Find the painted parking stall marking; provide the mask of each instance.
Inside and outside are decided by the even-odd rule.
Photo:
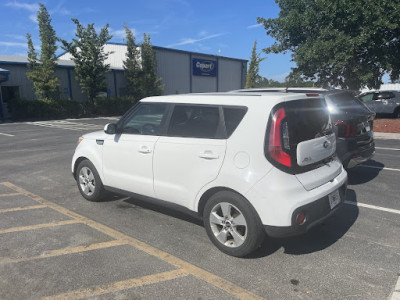
[[[33,205],[22,208],[18,207],[3,209],[0,213],[4,213],[16,211],[28,211],[43,208],[49,208],[71,219],[57,222],[10,228],[0,230],[0,234],[32,230],[78,223],[84,224],[114,239],[110,241],[91,244],[87,246],[78,246],[69,248],[46,251],[40,255],[29,257],[6,258],[0,259],[0,265],[21,263],[19,262],[38,261],[52,257],[59,257],[65,255],[78,254],[99,249],[105,249],[127,245],[143,252],[157,259],[172,265],[175,269],[125,280],[92,286],[81,289],[53,295],[46,296],[41,299],[80,299],[85,297],[96,296],[134,288],[173,280],[181,277],[192,276],[205,282],[238,299],[264,299],[247,290],[236,285],[220,277],[191,264],[172,255],[149,245],[134,238],[78,214],[42,198],[8,182],[1,182],[0,186],[13,190],[13,193],[7,193],[0,195],[11,199],[10,194],[23,195],[37,202],[39,205]]]
[[[47,206],[43,205],[35,205],[33,206],[19,207],[4,209],[0,209],[0,213],[4,213],[8,212],[19,211],[35,209],[45,208]]]
[[[375,149],[382,150],[389,150],[396,151],[400,151],[400,149],[399,148],[395,148],[381,147],[375,147]]]
[[[0,133],[0,135],[12,137],[16,136],[15,135],[3,133]]]
[[[26,226],[16,227],[4,229],[0,230],[0,234],[7,233],[23,231],[35,230],[44,228],[51,227],[67,225],[79,223],[81,223],[81,221],[77,220],[68,220],[66,221],[62,221],[50,223],[41,224]]]
[[[400,300],[400,274],[396,284],[395,288],[391,297],[390,300]]]
[[[0,197],[11,197],[21,195],[20,193],[8,193],[4,194],[0,194]]]
[[[382,207],[368,204],[351,201],[349,201],[345,200],[344,203],[350,205],[367,208],[381,211],[388,212],[400,215],[400,210],[393,209],[389,208]]]
[[[21,258],[9,259],[11,258],[0,259],[0,264],[9,263],[14,263],[23,262],[42,259],[69,254],[78,253],[100,249],[113,247],[122,245],[126,245],[126,242],[118,240],[93,244],[89,246],[79,246],[71,248],[62,249],[49,251],[38,256],[36,256]]]
[[[102,285],[87,289],[79,290],[54,296],[46,297],[42,298],[42,300],[53,300],[76,299],[81,299],[87,297],[91,297],[120,291],[136,287],[159,283],[166,281],[175,279],[189,275],[189,273],[183,269],[176,269],[178,270],[169,271],[127,280],[123,281],[116,282],[109,284]]]
[[[368,165],[359,165],[359,167],[370,168],[382,170],[395,171],[400,172],[400,169],[391,168],[383,167]]]

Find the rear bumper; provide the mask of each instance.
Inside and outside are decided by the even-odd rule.
[[[268,236],[273,237],[285,237],[303,234],[309,230],[309,229],[318,224],[328,217],[335,213],[343,204],[345,198],[347,187],[347,180],[343,185],[339,187],[340,203],[332,209],[330,207],[329,200],[327,195],[319,199],[305,205],[298,207],[292,214],[292,226],[276,226],[264,225],[264,228]],[[304,224],[300,225],[296,224],[296,217],[300,212],[304,212],[306,216],[306,220]]]
[[[367,155],[361,155],[359,156],[355,155],[351,158],[350,159],[347,165],[347,168],[352,168],[362,163],[367,161],[373,157],[375,153],[375,148],[371,154],[369,150]]]
[[[375,152],[375,144],[373,140],[367,144],[361,145],[357,143],[356,139],[352,138],[337,138],[337,151],[338,157],[342,160],[344,168],[352,168],[359,164],[364,162],[370,159],[374,156]]]

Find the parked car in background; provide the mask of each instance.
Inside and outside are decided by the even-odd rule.
[[[356,97],[356,93],[352,91],[335,89],[331,90],[320,88],[256,88],[254,89],[245,89],[233,91],[231,93],[272,93],[276,92],[287,93],[297,93],[320,94],[324,96],[335,130],[337,141],[337,154],[346,169],[351,168],[372,158],[375,152],[375,145],[373,137],[373,121],[375,114]]]
[[[386,91],[374,91],[362,93],[358,97],[368,108],[374,112],[379,115],[389,115],[395,118],[400,118],[400,91],[384,90]]]
[[[104,189],[130,196],[141,195],[166,201],[198,213],[202,217],[207,234],[211,240],[221,251],[234,256],[244,256],[256,249],[263,241],[266,233],[270,236],[279,237],[303,233],[337,210],[344,200],[347,183],[347,174],[336,154],[336,141],[325,100],[318,95],[272,93],[268,95],[262,94],[197,94],[161,96],[143,99],[129,111],[115,124],[107,124],[104,131],[87,134],[80,138],[72,160],[72,172],[82,196],[91,201],[97,201],[104,197]]]

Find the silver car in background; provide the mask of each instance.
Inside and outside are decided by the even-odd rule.
[[[395,118],[400,118],[400,91],[388,90],[383,91],[373,91],[360,94],[358,97],[369,109],[373,111],[377,114],[383,114],[387,115],[389,114]]]

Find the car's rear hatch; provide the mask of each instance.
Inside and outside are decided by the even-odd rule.
[[[355,138],[359,147],[362,147],[373,142],[373,121],[375,114],[364,105],[349,91],[342,91],[326,95],[326,99],[331,112],[331,117],[332,121],[335,126],[334,130],[338,138]]]
[[[335,158],[336,146],[336,141],[325,99],[312,95],[299,100],[287,101],[276,106],[272,111],[267,130],[265,153],[268,160],[279,169],[290,174],[294,174],[307,190],[313,189],[326,183],[335,178],[342,170],[342,164]]]

